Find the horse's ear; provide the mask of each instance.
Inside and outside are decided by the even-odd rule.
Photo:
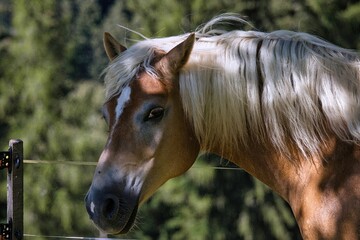
[[[107,55],[110,61],[111,61],[117,57],[120,53],[126,50],[126,47],[122,46],[110,33],[106,32],[105,31],[103,38],[104,47]]]
[[[177,72],[185,65],[188,60],[192,50],[195,40],[195,34],[193,33],[188,36],[186,40],[182,42],[169,51],[163,58],[161,61],[163,66],[169,70],[170,70],[172,74]]]

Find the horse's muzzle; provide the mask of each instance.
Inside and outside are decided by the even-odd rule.
[[[136,217],[138,206],[138,197],[124,191],[114,191],[114,189],[97,189],[92,186],[87,194],[85,198],[86,208],[91,220],[93,221],[100,230],[110,234],[124,234],[128,232],[132,227],[134,223]]]

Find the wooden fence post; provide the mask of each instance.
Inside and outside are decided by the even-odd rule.
[[[1,160],[0,169],[7,168],[7,218],[8,223],[4,224],[0,224],[0,239],[11,240],[21,240],[23,237],[23,144],[22,140],[10,140],[9,145],[9,151],[5,152],[1,152]]]

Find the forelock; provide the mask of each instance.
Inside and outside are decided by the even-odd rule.
[[[120,93],[123,88],[129,85],[131,81],[135,79],[137,75],[140,71],[144,71],[152,76],[157,78],[157,74],[154,68],[151,63],[155,56],[156,48],[151,45],[149,41],[144,41],[136,44],[125,51],[121,54],[113,61],[109,65],[103,72],[104,76],[105,88],[105,101],[109,100],[114,96]]]

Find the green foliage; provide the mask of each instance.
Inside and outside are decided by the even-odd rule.
[[[2,143],[13,137],[24,139],[25,159],[35,159],[77,161],[95,161],[106,139],[105,127],[98,110],[101,105],[103,97],[102,86],[94,81],[84,81],[69,78],[73,75],[70,55],[74,56],[74,47],[77,36],[71,36],[71,17],[72,8],[71,1],[19,1],[13,4],[12,26],[17,30],[7,49],[2,49],[8,56],[9,62],[3,64],[7,67],[5,73],[1,78],[1,122],[7,126],[2,133]],[[97,233],[86,215],[82,200],[91,180],[93,168],[88,168],[86,174],[82,168],[68,166],[54,165],[36,166],[32,164],[25,166],[25,229],[29,233],[44,235],[51,235],[56,232],[60,235],[65,234],[82,234]],[[74,42],[63,41],[67,37]]]
[[[310,19],[309,28],[317,34],[328,40],[336,43],[344,47],[351,48],[359,48],[360,38],[360,12],[359,2],[355,0],[336,1],[336,0],[329,1],[323,0],[312,1],[308,0],[305,5]],[[312,22],[318,23],[311,26],[311,22]]]
[[[91,182],[94,166],[60,165],[56,160],[73,162],[96,161],[106,140],[106,127],[99,112],[103,99],[103,86],[97,81],[108,61],[102,48],[102,32],[111,31],[124,45],[131,45],[142,37],[116,26],[118,24],[133,29],[149,37],[169,36],[191,31],[214,16],[226,12],[238,12],[260,30],[269,31],[283,28],[310,32],[345,47],[360,49],[360,3],[355,0],[294,0],[290,1],[282,0],[172,0],[160,2],[156,0],[102,1],[91,0],[87,1],[77,0],[49,1],[1,0],[0,5],[0,102],[0,147],[6,151],[9,138],[20,138],[24,140],[25,159],[48,160],[54,164],[26,164],[25,169],[25,233],[42,235],[58,235],[93,236],[99,233],[89,220],[82,201]],[[286,203],[261,183],[242,171],[237,170],[227,171],[208,168],[222,162],[214,156],[208,156],[198,160],[195,166],[184,175],[168,182],[142,207],[136,229],[127,236],[142,239],[298,239],[299,235],[292,213]],[[0,220],[6,217],[6,175],[0,171]]]

